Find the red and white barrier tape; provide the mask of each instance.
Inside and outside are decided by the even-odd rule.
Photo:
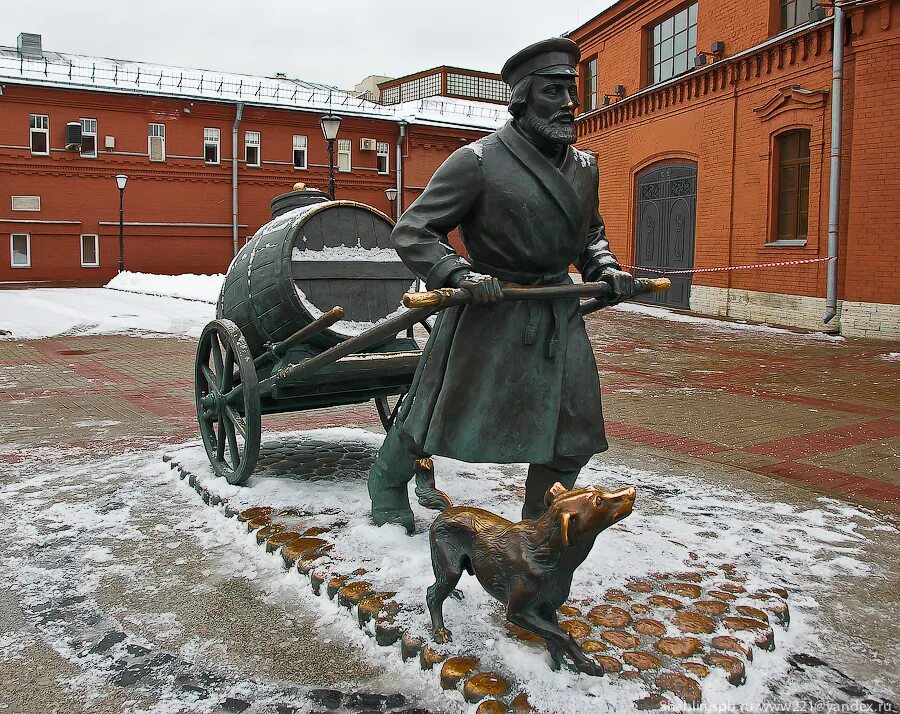
[[[767,263],[721,267],[704,268],[673,270],[668,270],[639,266],[623,264],[623,268],[653,272],[661,275],[682,274],[709,272],[717,272],[787,266],[829,261],[833,259],[830,257],[823,257],[821,258],[815,258]]]

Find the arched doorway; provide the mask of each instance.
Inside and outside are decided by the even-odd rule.
[[[641,173],[637,178],[636,264],[649,270],[635,269],[635,276],[656,277],[661,274],[653,270],[683,270],[693,268],[696,218],[697,164],[681,161],[656,166]],[[664,275],[672,280],[672,287],[668,292],[651,294],[641,299],[643,302],[681,308],[689,308],[691,278],[689,274]]]

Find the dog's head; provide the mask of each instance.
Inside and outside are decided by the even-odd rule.
[[[636,494],[635,488],[630,486],[611,493],[593,486],[571,490],[567,490],[562,484],[557,482],[545,493],[545,502],[548,507],[548,515],[559,519],[563,546],[568,546],[582,536],[594,537],[607,528],[631,514]]]

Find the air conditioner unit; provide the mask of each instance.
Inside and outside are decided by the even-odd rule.
[[[66,150],[80,150],[82,143],[82,129],[80,121],[74,121],[66,123],[66,131],[65,135],[66,145]]]
[[[377,146],[376,139],[368,138],[361,138],[360,141],[360,151],[375,151]]]

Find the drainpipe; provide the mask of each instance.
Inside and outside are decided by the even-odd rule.
[[[238,131],[244,106],[242,102],[238,102],[236,106],[236,116],[233,124],[232,135],[232,223],[233,255],[237,255],[239,248],[238,205]]]
[[[845,14],[841,6],[835,2],[833,25],[833,63],[831,133],[829,203],[828,252],[826,305],[823,321],[827,325],[837,314],[837,285],[840,207],[840,185],[842,134],[842,108],[844,56]]]
[[[406,133],[407,123],[401,121],[399,124],[399,134],[396,146],[396,177],[397,187],[396,214],[395,218],[399,219],[403,211],[403,144]]]

